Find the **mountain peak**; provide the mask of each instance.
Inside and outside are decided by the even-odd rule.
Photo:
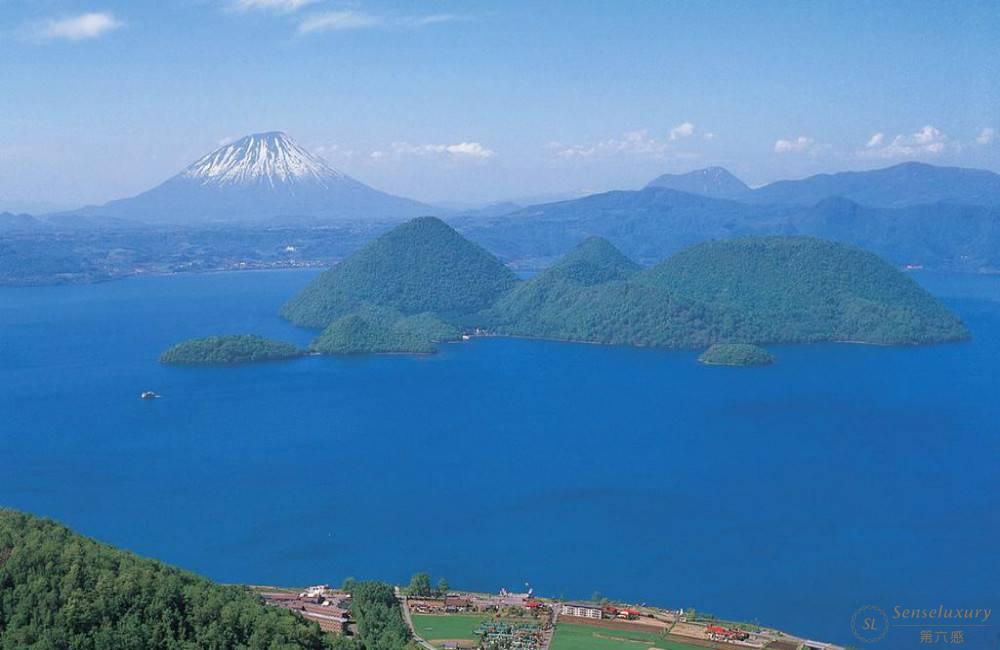
[[[738,178],[722,167],[715,166],[696,170],[682,174],[664,174],[647,183],[646,188],[662,188],[719,198],[730,198],[737,197],[750,192],[750,188]]]
[[[204,156],[180,173],[181,177],[195,180],[205,185],[262,184],[271,185],[307,183],[326,185],[333,179],[344,178],[343,174],[330,167],[320,158],[298,145],[286,134],[280,130],[247,135]]]
[[[588,286],[606,282],[625,279],[639,270],[640,266],[628,258],[606,239],[596,236],[592,236],[585,239],[544,272],[544,277],[568,280]]]
[[[282,315],[298,325],[308,327],[324,327],[367,304],[394,310],[405,316],[432,312],[440,317],[467,316],[486,308],[516,284],[516,277],[500,260],[435,217],[421,217],[396,226],[317,277],[282,308]]]

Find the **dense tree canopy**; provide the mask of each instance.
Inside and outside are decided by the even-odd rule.
[[[197,576],[87,539],[58,524],[9,510],[0,509],[0,649],[9,650],[71,648],[81,650],[170,650],[237,649],[281,650],[330,648],[334,642],[321,632],[318,626],[289,611],[269,607],[243,587],[218,585]]]
[[[191,339],[173,346],[161,355],[160,362],[165,364],[186,365],[220,365],[286,359],[301,355],[302,351],[292,344],[268,339],[255,335],[227,335]]]
[[[357,650],[417,650],[418,646],[412,640],[412,634],[403,617],[400,604],[391,585],[379,582],[367,581],[354,583],[352,593],[351,613],[357,623],[358,634],[355,640]]]
[[[353,312],[334,321],[310,345],[314,351],[329,354],[388,353],[429,353],[435,351],[435,343],[456,339],[460,334],[459,329],[428,312],[405,317],[393,310],[366,305]]]
[[[968,335],[961,321],[909,278],[874,255],[846,245],[799,237],[768,237],[701,244],[677,254],[651,269],[637,272],[606,242],[598,247],[591,238],[555,266],[510,291],[482,316],[498,333],[603,343],[673,347],[694,347],[720,342],[778,343],[783,342],[854,341],[890,344],[906,344],[961,340]],[[570,272],[566,269],[599,269],[603,272]]]
[[[645,271],[603,239],[590,237],[548,269],[526,282],[517,282],[500,263],[437,219],[417,219],[398,227],[319,278],[285,306],[284,315],[306,325],[330,324],[311,347],[325,353],[384,352],[430,352],[436,341],[455,339],[460,332],[457,326],[482,327],[499,334],[641,346],[703,347],[716,343],[770,343],[853,341],[885,344],[913,344],[960,340],[969,336],[960,320],[908,277],[873,254],[847,245],[804,237],[758,237],[703,243],[678,253]]]
[[[709,365],[747,366],[756,366],[769,365],[774,362],[774,358],[766,349],[751,344],[729,343],[714,344],[701,355],[698,360],[702,363]]]
[[[394,228],[318,277],[282,308],[282,315],[300,326],[321,328],[367,304],[393,309],[405,316],[430,312],[449,319],[476,312],[488,306],[502,293],[515,284],[515,276],[497,258],[466,239],[441,221],[432,217],[423,217]]]
[[[855,341],[884,344],[912,344],[959,340],[969,337],[961,321],[922,287],[876,255],[848,245],[806,237],[758,237],[699,244],[672,256],[638,277],[643,283],[739,316],[738,328],[727,330],[724,341],[775,342]]]
[[[431,580],[429,575],[425,572],[420,572],[413,575],[407,590],[407,594],[411,596],[424,597],[432,595]]]

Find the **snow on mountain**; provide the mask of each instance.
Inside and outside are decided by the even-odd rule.
[[[323,160],[297,144],[283,132],[268,132],[245,136],[206,155],[157,187],[130,198],[113,201],[101,206],[90,206],[66,214],[91,217],[106,217],[154,223],[198,224],[224,222],[263,222],[274,223],[309,220],[345,220],[400,221],[414,217],[434,214],[434,209],[422,203],[376,190],[331,167]]]
[[[218,185],[256,183],[265,182],[273,186],[277,183],[314,182],[327,185],[333,179],[344,179],[345,175],[329,166],[320,158],[312,154],[294,142],[282,131],[249,135],[209,153],[184,170],[180,176],[197,180],[204,184],[214,184]]]

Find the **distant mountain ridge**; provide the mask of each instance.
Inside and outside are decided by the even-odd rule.
[[[826,197],[810,204],[770,203],[747,199],[722,199],[657,187],[633,191],[614,191],[570,201],[530,206],[507,215],[485,219],[450,219],[461,232],[509,262],[528,268],[543,268],[587,236],[605,237],[632,258],[647,264],[695,243],[752,235],[809,235],[853,244],[871,250],[899,265],[911,264],[956,271],[1000,271],[1000,203],[994,206],[942,201],[894,207],[867,206],[841,196]]]
[[[759,204],[813,205],[828,198],[841,197],[865,206],[893,208],[940,202],[950,202],[974,205],[1000,206],[1000,175],[987,170],[938,166],[917,162],[905,162],[893,166],[871,170],[819,174],[802,179],[778,181],[753,189],[722,167],[711,167],[682,174],[664,174],[650,181],[645,187],[670,189],[716,198],[726,198]]]
[[[744,182],[722,167],[711,167],[680,174],[664,174],[650,181],[645,188],[662,188],[691,193],[717,198],[737,198],[745,196],[752,191]]]
[[[753,190],[749,196],[753,202],[812,205],[831,197],[842,197],[863,205],[873,207],[907,207],[921,204],[948,202],[976,205],[1000,206],[1000,175],[987,170],[953,167],[941,167],[919,162],[906,162],[890,167],[867,171],[854,171],[815,175],[801,180],[778,181]]]
[[[92,217],[115,218],[144,222],[195,225],[223,222],[269,222],[295,220],[347,220],[400,221],[434,212],[434,208],[415,201],[376,190],[327,165],[322,159],[303,148],[282,132],[267,132],[245,136],[204,156],[159,186],[133,197],[112,201],[101,206],[90,206],[64,214]]]

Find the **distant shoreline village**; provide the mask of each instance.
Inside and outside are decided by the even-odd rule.
[[[627,650],[639,647],[678,650],[741,648],[764,650],[844,650],[842,646],[808,639],[757,624],[724,620],[690,609],[672,609],[640,604],[620,603],[601,598],[575,601],[537,596],[531,588],[524,592],[512,592],[501,588],[496,594],[447,589],[432,589],[427,574],[417,574],[409,587],[393,587],[404,617],[415,641],[425,650],[477,650],[514,647],[518,650],[584,650],[591,646],[611,650]],[[351,578],[340,589],[322,583],[301,590],[263,586],[251,586],[268,605],[296,612],[328,632],[349,636],[357,634],[357,622],[352,616]]]

